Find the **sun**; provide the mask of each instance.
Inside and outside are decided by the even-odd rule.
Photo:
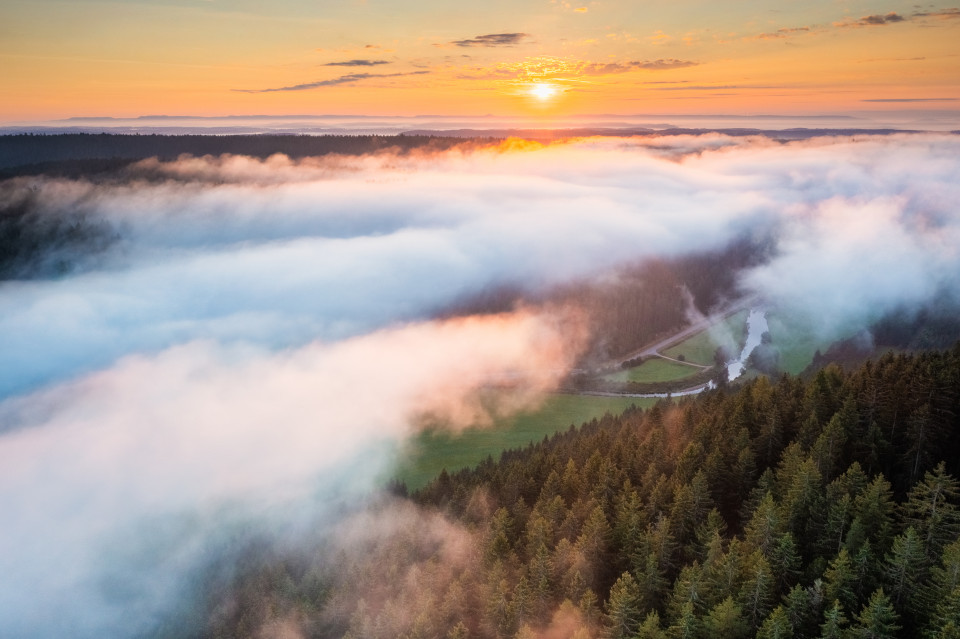
[[[540,82],[531,85],[528,90],[528,93],[535,98],[541,101],[547,101],[554,97],[558,92],[558,88],[554,85]]]

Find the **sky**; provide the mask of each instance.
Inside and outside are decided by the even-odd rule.
[[[960,107],[960,6],[944,3],[850,0],[798,2],[676,0],[668,3],[615,0],[490,0],[477,6],[462,2],[385,0],[275,0],[268,3],[249,0],[0,0],[0,124],[94,116],[131,117],[153,114],[212,116],[239,114],[493,115],[550,118],[580,114],[811,114],[900,111],[957,111]]]

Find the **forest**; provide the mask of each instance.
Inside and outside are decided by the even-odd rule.
[[[291,636],[369,638],[712,638],[957,638],[960,630],[960,343],[946,351],[885,355],[849,372],[832,364],[807,378],[760,376],[735,388],[722,388],[678,402],[662,402],[648,410],[632,409],[575,427],[472,468],[441,475],[412,495],[399,483],[353,525],[350,543],[326,541],[309,550],[250,550],[241,568],[206,586],[205,637],[252,637],[287,627]]]
[[[400,153],[419,148],[439,150],[466,143],[462,138],[427,135],[211,135],[164,135],[66,133],[62,134],[34,134],[0,135],[0,179],[17,175],[58,175],[79,176],[119,170],[134,162],[148,158],[171,161],[183,154],[197,156],[230,154],[264,158],[280,153],[295,158],[330,154],[359,155],[387,150]],[[488,143],[490,138],[477,138]]]

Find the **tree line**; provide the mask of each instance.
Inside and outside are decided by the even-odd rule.
[[[21,134],[0,136],[0,178],[15,175],[53,173],[64,170],[82,173],[83,161],[93,161],[88,166],[93,172],[105,168],[116,169],[135,161],[153,157],[163,160],[174,160],[184,154],[195,156],[231,154],[263,158],[276,154],[284,154],[294,159],[331,154],[358,155],[387,150],[402,152],[423,148],[442,150],[467,143],[463,138],[427,135],[167,135],[65,133],[44,135]],[[478,138],[482,142],[489,142],[491,138]],[[107,159],[114,162],[104,164]]]

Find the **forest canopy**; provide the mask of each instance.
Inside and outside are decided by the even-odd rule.
[[[955,637],[960,624],[960,451],[960,343],[950,351],[885,356],[849,373],[831,365],[809,379],[759,377],[733,391],[717,390],[692,399],[604,417],[468,469],[441,475],[409,497],[402,485],[393,486],[396,496],[367,513],[351,546],[324,545],[303,555],[250,552],[245,569],[220,585],[222,599],[210,608],[207,636],[250,637],[283,623],[309,637],[608,637]],[[386,520],[390,531],[369,532]]]

